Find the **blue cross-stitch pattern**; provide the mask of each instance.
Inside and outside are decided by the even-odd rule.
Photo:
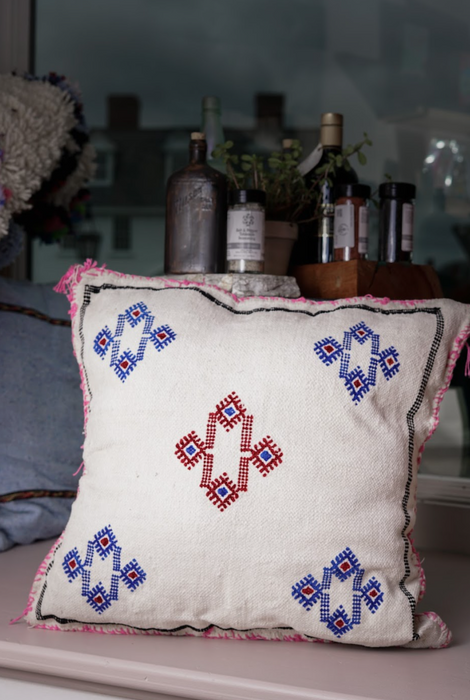
[[[167,325],[163,325],[152,331],[150,335],[150,339],[154,346],[157,350],[159,352],[164,348],[168,346],[176,337],[176,333]]]
[[[331,561],[331,571],[340,581],[344,581],[352,575],[356,573],[360,570],[359,562],[349,547],[339,554],[335,559]]]
[[[306,610],[310,610],[313,606],[321,597],[322,587],[310,573],[308,575],[292,586],[292,595]]]
[[[132,559],[122,570],[120,574],[121,578],[129,590],[133,591],[147,579],[147,575],[135,559]]]
[[[343,607],[344,606],[340,606],[330,617],[327,624],[328,629],[334,633],[336,637],[340,637],[349,631],[353,628],[353,624]]]
[[[76,578],[83,573],[84,567],[79,554],[77,548],[74,548],[65,556],[62,565],[65,573],[70,582],[72,582]]]
[[[385,350],[380,353],[380,366],[385,377],[387,381],[395,375],[399,371],[400,365],[398,359],[399,355],[396,349],[392,346]]]
[[[329,366],[339,358],[341,357],[343,350],[342,346],[333,338],[330,336],[314,344],[314,350],[317,355],[325,365]]]
[[[78,548],[74,548],[65,555],[62,565],[65,574],[71,584],[80,574],[81,578],[81,594],[95,611],[100,614],[109,608],[113,601],[119,600],[119,592],[120,580],[124,583],[127,589],[132,592],[145,582],[147,574],[137,561],[133,559],[121,569],[121,554],[122,550],[110,525],[108,525],[96,533],[92,539],[87,542],[87,554],[84,564],[81,560]],[[93,567],[93,559],[96,552],[103,561],[112,553],[112,571],[109,592],[101,581],[90,589],[91,574]],[[76,566],[70,566],[71,562],[76,562]]]
[[[380,583],[373,577],[363,587],[362,582],[364,571],[361,567],[358,559],[348,546],[332,560],[330,566],[324,567],[321,585],[310,573],[292,586],[292,596],[308,613],[319,600],[320,602],[320,622],[326,624],[327,628],[337,637],[340,637],[361,623],[362,603],[363,601],[370,612],[375,613],[382,603],[384,598]],[[351,617],[341,604],[332,614],[330,610],[330,591],[333,575],[348,588],[346,599],[350,600],[352,591],[352,612]]]
[[[268,450],[264,450],[259,456],[265,463],[267,463],[271,460],[273,456]]]
[[[339,358],[339,378],[344,380],[344,384],[354,404],[358,405],[361,401],[377,383],[377,371],[379,366],[387,381],[399,372],[400,364],[398,360],[399,354],[394,346],[380,352],[380,335],[375,332],[362,321],[344,331],[342,344],[330,335],[314,344],[314,352],[326,366],[330,366]],[[357,366],[350,371],[351,354],[353,345],[353,340],[363,346],[369,343],[370,347],[370,357],[367,369]]]
[[[228,406],[228,407],[224,409],[224,413],[228,415],[229,417],[233,416],[236,412],[236,411],[233,406]]]
[[[368,582],[361,590],[362,595],[365,602],[369,610],[374,614],[383,602],[384,594],[381,590],[381,584],[373,576]]]
[[[124,382],[137,365],[137,358],[127,349],[117,360],[113,368],[120,380]]]
[[[96,353],[104,360],[106,355],[108,351],[112,346],[114,338],[109,328],[106,325],[105,328],[100,331],[95,338],[93,347]]]
[[[103,361],[111,348],[109,365],[123,384],[134,370],[138,363],[144,361],[146,352],[149,342],[159,352],[176,339],[176,334],[167,324],[154,328],[155,317],[151,314],[146,304],[141,301],[129,307],[122,313],[118,314],[115,333],[113,334],[107,325],[94,338],[93,349]],[[134,352],[129,348],[121,348],[121,342],[126,324],[131,328],[135,336]]]
[[[218,489],[217,490],[218,495],[222,498],[225,498],[229,493],[228,489],[224,486],[223,486]]]
[[[117,545],[117,540],[110,526],[107,526],[98,532],[93,539],[93,545],[102,560],[106,559],[108,556],[114,549]]]
[[[126,309],[125,314],[126,319],[129,323],[132,328],[141,322],[145,317],[149,315],[149,310],[145,303],[139,302]]]
[[[373,334],[373,332],[363,321],[350,328],[350,331],[355,340],[357,340],[362,346]]]
[[[345,379],[345,385],[354,403],[357,404],[370,389],[370,385],[368,380],[360,367],[356,367],[355,369],[349,372]]]
[[[197,450],[197,448],[191,443],[185,448],[185,452],[191,457]]]
[[[112,602],[110,595],[107,592],[101,582],[100,582],[88,592],[87,601],[95,611],[101,614],[111,606]]]

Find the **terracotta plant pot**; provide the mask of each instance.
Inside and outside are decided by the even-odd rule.
[[[297,239],[298,235],[298,228],[297,224],[281,221],[273,221],[267,220],[265,223],[265,255],[264,274],[286,275],[291,253],[294,243]]]

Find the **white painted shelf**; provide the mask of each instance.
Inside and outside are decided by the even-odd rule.
[[[96,693],[139,700],[143,698],[193,698],[219,700],[426,700],[470,700],[470,557],[453,554],[426,553],[424,562],[429,585],[422,610],[436,610],[454,632],[454,643],[446,650],[371,649],[344,645],[253,641],[234,641],[146,636],[112,636],[81,633],[65,633],[27,628],[25,623],[7,624],[24,609],[34,572],[52,543],[42,542],[26,547],[18,547],[0,555],[0,697],[5,700],[34,697],[27,690],[22,694],[12,694],[24,688],[31,689],[30,682],[64,688],[62,698],[87,698]]]

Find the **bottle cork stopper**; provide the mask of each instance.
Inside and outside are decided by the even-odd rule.
[[[287,149],[292,148],[293,143],[293,139],[283,139],[282,142],[282,147],[283,149]]]
[[[191,135],[191,140],[205,140],[205,134],[201,132],[192,132]]]
[[[338,113],[323,113],[321,116],[321,125],[324,126],[343,126],[343,115]]]

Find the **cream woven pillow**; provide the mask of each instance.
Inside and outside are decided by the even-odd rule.
[[[448,644],[451,634],[435,613],[414,614],[425,581],[409,538],[415,519],[416,474],[423,445],[437,425],[439,404],[450,381],[452,368],[470,331],[470,308],[450,301],[393,302],[363,298],[326,303],[266,298],[237,299],[216,288],[122,275],[88,265],[71,269],[60,285],[72,301],[73,341],[82,376],[85,408],[84,472],[68,526],[38,571],[26,613],[29,624],[52,629],[181,634],[258,639],[325,640],[372,646],[440,647]]]

